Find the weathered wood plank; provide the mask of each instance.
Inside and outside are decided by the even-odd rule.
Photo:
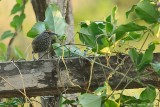
[[[0,79],[0,97],[8,97],[23,96],[16,89],[21,89],[22,91],[23,87],[22,80],[19,73],[18,68],[22,74],[26,91],[28,96],[52,95],[56,94],[65,93],[70,93],[86,91],[90,75],[90,71],[91,65],[89,61],[85,59],[81,58],[66,58],[65,61],[67,68],[65,66],[62,60],[60,59],[45,60],[31,61],[26,61],[12,62],[0,63],[0,76],[2,77],[16,88],[15,90],[7,83],[2,79]],[[97,64],[94,64],[93,71],[94,69],[93,74],[90,91],[94,89],[98,86],[103,84],[107,79],[106,77],[108,77],[112,71],[112,70],[109,69]],[[141,81],[146,84],[151,84],[155,86],[160,88],[160,77],[157,75],[153,73],[152,69],[149,66],[148,68],[145,72],[145,74],[149,73],[149,76],[143,77],[140,78]],[[125,74],[128,70],[130,67],[130,72],[126,75],[131,78],[130,79],[135,77],[138,75],[137,74],[134,67],[131,67],[132,63],[129,57],[127,57],[124,61],[124,62],[117,70],[121,73]],[[116,87],[119,82],[123,77],[122,75],[118,73],[114,73],[109,79],[109,83],[113,89]],[[124,55],[120,55],[119,57],[115,56],[111,57],[108,65],[112,67],[112,68],[116,68],[125,56]],[[143,86],[133,81],[125,88],[138,88],[143,87]],[[126,84],[127,84],[128,80],[124,79],[121,84],[117,89],[123,89]],[[102,64],[107,65],[107,61],[105,57],[99,57],[99,61],[100,60]],[[155,54],[154,57],[155,61],[160,61],[160,54]],[[92,59],[94,58],[90,58],[88,59]],[[77,87],[80,86],[81,88]]]

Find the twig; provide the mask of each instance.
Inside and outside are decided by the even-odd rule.
[[[139,53],[142,49],[148,38],[150,34],[150,32],[148,32],[147,36],[144,41],[139,51]],[[144,35],[146,32],[143,34]]]
[[[131,82],[136,80],[141,76],[142,77],[143,76],[147,76],[153,73],[151,72],[148,73],[143,75],[139,75],[134,78],[131,79],[133,80],[128,81],[128,83],[124,86],[120,95],[121,96],[123,93],[125,89]],[[139,82],[137,82],[144,86],[146,86],[146,84]],[[122,97],[120,97],[120,98],[121,98]]]
[[[26,97],[26,92],[24,83],[23,76],[20,70],[16,64],[12,61],[11,61],[14,66],[18,69],[22,82],[24,93]]]
[[[25,95],[27,94],[25,94],[19,89],[18,89],[15,87],[5,79],[1,76],[0,77],[2,79],[7,83],[14,89],[15,89],[23,95],[24,95],[27,100],[32,104],[32,103],[28,97]]]
[[[7,53],[7,62],[9,60],[11,52],[11,46],[14,40],[17,35],[17,32],[15,32],[13,36],[10,40],[8,46],[7,51],[6,55]]]
[[[107,97],[108,100],[110,96],[111,97],[116,90],[120,85],[126,77],[133,65],[131,65],[129,69],[127,71],[125,75],[124,77],[123,75],[123,77],[118,84],[114,89],[111,94]]]

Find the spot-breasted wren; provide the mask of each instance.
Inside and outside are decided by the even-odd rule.
[[[57,34],[51,31],[47,30],[43,32],[37,36],[35,38],[32,42],[32,49],[33,49],[32,53],[35,54],[33,53],[38,53],[42,52],[49,51],[49,49],[51,46],[53,40],[53,36],[56,35],[57,35]]]

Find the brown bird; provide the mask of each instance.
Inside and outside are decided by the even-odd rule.
[[[56,35],[57,35],[57,34],[51,31],[47,30],[43,32],[37,36],[36,36],[32,42],[32,49],[33,49],[32,53],[34,54],[35,53],[39,53],[47,51],[49,51],[49,49],[51,46],[53,40],[53,36]]]

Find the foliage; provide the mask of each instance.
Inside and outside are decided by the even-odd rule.
[[[44,22],[39,22],[35,23],[35,24],[27,34],[27,36],[33,38],[37,36],[39,34],[46,30],[50,30],[61,36],[64,35],[65,31],[66,24],[64,18],[62,16],[60,11],[59,10],[59,9],[56,4],[51,4],[51,6],[50,4],[46,10],[45,14],[45,18]]]
[[[128,23],[119,25],[117,24],[117,20],[115,15],[117,8],[118,7],[114,7],[112,11],[112,14],[107,17],[105,21],[93,22],[92,21],[88,22],[81,22],[80,26],[81,28],[79,32],[78,31],[80,41],[86,46],[86,50],[91,50],[95,55],[98,54],[114,53],[114,48],[117,44],[121,43],[125,43],[129,41],[139,41],[146,36],[146,39],[142,42],[146,44],[146,41],[150,35],[153,35],[157,33],[153,30],[155,26],[159,26],[158,22],[159,16],[159,12],[157,9],[157,2],[155,2],[147,0],[141,0],[137,5],[133,5],[133,7],[128,11],[126,13],[127,19],[131,13],[134,11],[138,18],[146,23],[140,25],[136,23],[136,20],[132,20]],[[128,106],[137,107],[153,107],[156,96],[156,94],[155,87],[148,85],[141,93],[138,98],[131,96],[123,95],[123,89],[121,94],[120,92],[120,96],[117,100],[116,98],[110,96],[114,96],[114,94],[107,94],[107,85],[103,86],[105,87],[100,87],[94,92],[90,93],[85,93],[81,95],[78,97],[79,103],[79,105],[81,105],[84,107],[124,107]],[[143,44],[140,49],[138,49],[134,47],[129,48],[129,49],[128,53],[133,62],[133,63],[136,68],[137,75],[144,76],[143,75],[144,70],[149,66],[152,66],[156,73],[160,74],[160,70],[159,63],[154,63],[153,60],[153,53],[157,45],[160,43],[156,41],[152,41],[148,46],[147,50],[142,51],[143,49]],[[107,49],[107,51],[103,52],[101,51],[105,49]],[[100,92],[95,92],[98,90],[100,90]],[[130,82],[133,80],[129,80]],[[139,78],[138,76],[136,77]]]
[[[106,17],[105,21],[99,21],[95,22],[91,21],[81,22],[80,25],[80,30],[78,31],[78,35],[81,42],[80,46],[84,47],[85,51],[81,50],[76,44],[70,44],[72,43],[65,44],[66,37],[65,33],[66,29],[66,24],[65,20],[62,16],[60,11],[56,4],[50,4],[47,8],[45,12],[45,20],[42,22],[38,22],[34,24],[32,28],[28,31],[27,36],[31,38],[35,37],[39,34],[46,30],[50,30],[58,34],[55,38],[56,42],[52,46],[55,52],[56,56],[61,58],[64,57],[76,57],[80,56],[81,57],[86,58],[91,55],[96,57],[100,55],[104,55],[109,56],[113,53],[118,53],[115,50],[116,46],[121,43],[124,44],[131,41],[142,41],[143,43],[139,49],[135,47],[127,47],[127,52],[133,63],[133,65],[136,69],[135,72],[137,73],[136,82],[140,83],[147,87],[140,93],[139,98],[132,96],[128,96],[123,94],[124,89],[119,95],[119,98],[115,98],[115,90],[110,89],[110,87],[106,81],[103,86],[99,87],[94,91],[89,93],[87,91],[79,96],[77,100],[71,100],[67,99],[61,104],[76,105],[80,105],[84,107],[124,107],[128,106],[135,107],[153,107],[156,96],[156,88],[151,85],[141,83],[139,78],[144,76],[144,72],[147,67],[150,66],[155,70],[155,73],[160,74],[160,63],[158,62],[155,63],[153,60],[153,53],[157,45],[159,45],[159,42],[153,41],[148,45],[147,49],[144,49],[144,45],[149,36],[153,35],[157,33],[154,29],[159,26],[159,18],[158,1],[154,0],[142,0],[137,4],[132,6],[130,10],[126,12],[126,18],[129,18],[130,14],[134,13],[138,19],[136,19],[126,22],[128,23],[118,25],[118,19],[116,19],[116,15],[117,7],[115,6],[112,10],[111,15]],[[22,30],[22,24],[25,18],[26,18],[24,13],[25,5],[22,0],[17,0],[16,3],[11,11],[11,15],[14,15],[13,19],[10,24],[15,31],[9,30],[6,31],[2,34],[1,39],[2,40],[9,38],[14,39],[18,32]],[[4,43],[0,43],[0,53],[1,55],[0,60],[6,61],[7,57],[5,54],[7,52],[7,48]],[[19,58],[25,58],[24,54],[17,46],[14,49],[15,56]],[[15,105],[18,103],[13,101],[0,103],[4,106],[10,104]],[[134,81],[134,78],[127,79],[128,83]],[[138,20],[143,21],[143,24],[139,24],[135,21]],[[108,90],[113,91],[110,94]],[[94,61],[90,60],[90,62],[95,63]],[[130,84],[126,84],[124,88]],[[113,70],[116,72],[113,68],[109,68]],[[124,76],[127,77],[127,75]]]
[[[133,48],[134,49],[130,49],[129,54],[132,60],[136,66],[137,70],[137,71],[141,71],[144,70],[145,67],[149,65],[150,65],[151,61],[152,63],[153,57],[153,52],[155,48],[155,44],[153,43],[152,43],[148,46],[148,50],[147,48],[144,54],[143,53],[139,53]]]
[[[24,102],[22,98],[8,98],[10,99],[6,99],[8,100],[4,102],[0,102],[0,107],[18,107],[20,104],[22,107]]]
[[[6,50],[0,54],[2,54],[0,60],[2,61],[9,60],[11,52],[11,45],[14,39],[22,29],[22,25],[24,20],[26,16],[24,12],[25,7],[25,3],[26,4],[28,0],[16,0],[16,4],[13,7],[10,14],[14,17],[13,18],[11,22],[10,23],[10,27],[14,29],[14,31],[10,30],[5,31],[1,36],[1,40],[5,40],[6,39],[11,38],[7,49],[6,45],[5,47],[4,44],[0,46],[3,50]],[[24,56],[24,53],[23,53],[19,51],[18,52],[16,46],[13,51],[20,55],[20,54]],[[15,56],[16,60],[17,59],[21,58],[19,56]]]

